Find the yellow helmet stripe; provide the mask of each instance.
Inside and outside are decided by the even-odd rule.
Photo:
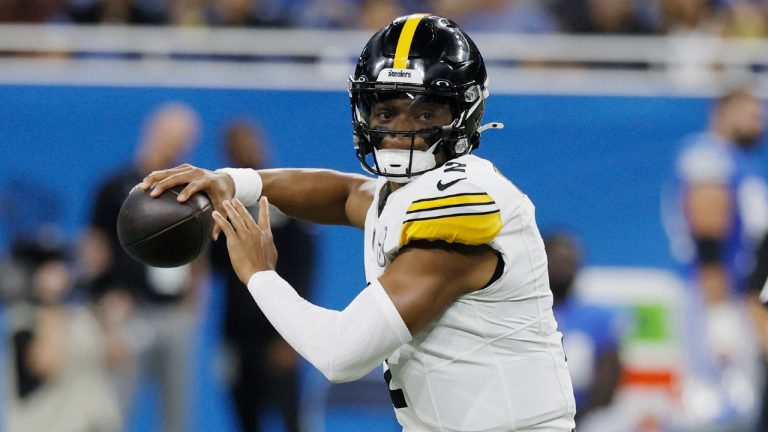
[[[407,61],[409,56],[411,44],[417,27],[422,18],[428,14],[412,14],[407,18],[399,38],[395,53],[394,63],[393,67],[397,69],[403,69],[407,67]]]

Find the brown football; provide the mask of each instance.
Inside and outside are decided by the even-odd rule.
[[[117,232],[120,244],[131,257],[145,264],[156,267],[176,267],[190,262],[199,256],[208,245],[213,224],[212,215],[213,207],[207,196],[201,193],[194,194],[186,202],[177,202],[177,196],[184,186],[177,186],[166,191],[156,198],[151,197],[147,191],[135,189],[127,196],[121,207],[117,222]]]

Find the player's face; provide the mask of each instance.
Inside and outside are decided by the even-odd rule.
[[[553,241],[547,246],[548,268],[550,286],[556,301],[563,301],[569,294],[570,289],[580,266],[580,261],[579,252],[575,245],[568,241]]]
[[[765,127],[765,112],[761,102],[755,99],[744,99],[735,102],[736,105],[732,111],[732,116],[734,127],[734,141],[739,145],[745,148],[750,148],[757,144],[763,134]]]
[[[372,107],[370,118],[371,128],[381,130],[389,130],[398,132],[415,131],[443,126],[452,123],[453,117],[450,107],[446,104],[431,102],[420,99],[398,98],[375,103]],[[414,149],[423,151],[427,149],[431,143],[427,143],[423,136],[416,134],[414,139],[413,136],[392,134],[383,136],[380,146],[383,149],[410,149],[413,141]]]

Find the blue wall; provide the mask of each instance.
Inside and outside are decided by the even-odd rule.
[[[705,126],[708,103],[701,99],[559,96],[521,96],[493,95],[485,119],[505,122],[505,130],[488,132],[478,154],[489,158],[535,202],[541,229],[564,226],[574,229],[584,237],[590,264],[670,267],[671,263],[659,219],[659,188],[668,172],[675,145],[682,136]],[[0,186],[18,178],[32,179],[61,196],[63,207],[62,223],[71,234],[84,223],[96,182],[118,167],[129,163],[145,115],[159,104],[172,99],[188,102],[200,112],[204,125],[201,144],[191,156],[191,162],[212,169],[223,164],[217,145],[222,124],[234,116],[247,115],[261,120],[273,144],[274,166],[321,167],[360,172],[352,149],[347,96],[341,92],[310,92],[198,89],[0,86]],[[332,269],[351,262],[352,273],[322,271],[321,286],[331,288],[326,299],[331,307],[346,304],[348,295],[335,296],[341,286],[363,286],[359,233],[350,228],[320,228],[325,247],[324,260]],[[0,226],[0,245],[5,244],[6,229]]]
[[[560,96],[517,96],[492,95],[485,119],[505,122],[505,130],[488,132],[477,154],[489,158],[537,204],[539,226],[544,229],[567,226],[583,236],[589,264],[672,267],[659,217],[659,190],[668,171],[676,143],[686,134],[704,127],[708,103],[700,99]],[[22,177],[40,184],[60,197],[63,205],[61,219],[68,233],[73,234],[84,224],[96,182],[118,167],[129,163],[145,115],[159,104],[171,100],[186,101],[199,111],[204,124],[201,144],[192,155],[190,162],[213,169],[222,164],[217,145],[221,126],[232,117],[247,115],[261,120],[273,145],[274,166],[320,167],[359,172],[359,166],[353,154],[348,99],[344,92],[309,92],[197,89],[0,86],[0,187]],[[342,308],[363,285],[361,233],[351,228],[319,227],[322,249],[317,302],[327,307]],[[0,226],[0,251],[7,247],[7,227]]]
[[[478,153],[495,161],[501,170],[531,196],[538,209],[538,219],[543,229],[566,224],[584,235],[590,263],[669,267],[670,263],[658,215],[658,192],[679,137],[704,126],[707,102],[697,99],[494,95],[489,104],[485,120],[503,121],[507,129],[488,133]],[[129,163],[145,115],[158,104],[170,100],[183,100],[198,109],[204,122],[202,143],[191,156],[191,162],[211,169],[222,164],[217,145],[221,124],[235,115],[250,115],[262,121],[273,144],[274,166],[323,167],[360,172],[352,151],[347,96],[343,93],[240,90],[0,86],[0,185],[19,177],[32,178],[60,195],[64,205],[63,224],[71,233],[84,223],[95,182],[121,165]],[[329,265],[360,258],[348,255],[348,250],[358,250],[359,233],[345,228],[322,230]],[[347,279],[359,285],[363,282],[359,271]]]

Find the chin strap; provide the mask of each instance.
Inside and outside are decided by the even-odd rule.
[[[424,151],[399,149],[374,149],[373,151],[382,176],[386,177],[391,181],[402,183],[406,183],[417,177],[422,173],[431,169],[437,165],[434,153],[440,141],[434,144]],[[411,176],[405,176],[410,165],[411,172],[418,173]]]

